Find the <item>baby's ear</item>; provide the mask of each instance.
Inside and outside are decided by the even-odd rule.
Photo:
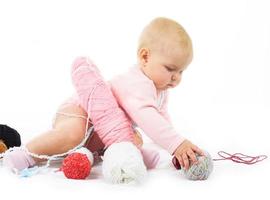
[[[0,140],[0,153],[3,153],[8,149],[4,142],[5,141]]]
[[[148,61],[150,54],[150,50],[147,48],[141,48],[138,53],[139,58],[142,65],[146,64]]]

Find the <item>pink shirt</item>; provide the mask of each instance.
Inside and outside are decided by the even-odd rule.
[[[167,107],[168,91],[166,90],[158,92],[152,80],[149,79],[141,70],[138,65],[132,68],[127,72],[117,76],[110,81],[111,88],[114,95],[117,99],[119,104],[126,112],[130,118],[137,126],[143,130],[145,134],[151,138],[154,142],[158,144],[164,148],[172,155],[176,149],[185,139],[175,130],[170,121],[169,116],[167,112]]]

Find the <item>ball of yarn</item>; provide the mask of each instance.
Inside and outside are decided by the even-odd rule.
[[[91,158],[93,158],[92,154],[89,150],[90,153],[80,153],[83,151],[85,152],[86,150],[81,150],[81,152],[75,152],[70,154],[63,160],[61,170],[67,178],[72,179],[84,179],[88,177],[90,173],[93,161],[91,163]]]
[[[104,177],[106,180],[112,183],[120,183],[139,182],[145,177],[146,173],[146,168],[144,164],[142,155],[138,148],[130,142],[121,142],[119,143],[115,143],[109,146],[105,152],[103,158],[103,162],[102,169]]]
[[[206,180],[209,176],[213,170],[213,162],[211,157],[209,153],[205,151],[204,152],[205,156],[201,156],[197,154],[196,156],[199,163],[191,165],[189,169],[187,170],[184,169],[184,173],[185,177],[189,179],[190,180]]]

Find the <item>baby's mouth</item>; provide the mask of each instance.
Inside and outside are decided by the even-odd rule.
[[[169,84],[168,83],[167,88],[173,88],[175,86],[171,84]]]

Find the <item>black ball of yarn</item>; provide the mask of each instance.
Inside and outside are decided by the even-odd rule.
[[[19,133],[14,129],[6,125],[4,125],[0,124],[0,140],[2,140],[4,142],[8,149],[9,148],[16,146],[21,146],[21,138]]]

